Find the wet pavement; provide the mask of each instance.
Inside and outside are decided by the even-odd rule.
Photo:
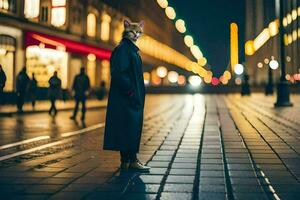
[[[237,95],[148,95],[145,112],[145,120],[139,158],[153,169],[148,173],[121,172],[118,170],[119,162],[118,152],[102,151],[103,132],[105,113],[105,109],[93,109],[88,112],[85,125],[68,119],[71,111],[61,111],[55,119],[43,113],[29,115],[0,118],[0,183],[1,199],[99,199],[104,200],[127,199],[131,200],[162,199],[170,200],[177,199],[209,199],[215,200],[222,199],[239,199],[243,200],[252,199],[280,199],[285,200],[300,199],[300,124],[299,120],[300,108],[300,95],[291,96],[295,106],[291,108],[273,109],[274,97],[267,97],[256,93],[250,97],[241,97]]]

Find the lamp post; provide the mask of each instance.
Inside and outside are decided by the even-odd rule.
[[[273,75],[272,70],[270,66],[268,66],[268,82],[265,89],[265,94],[268,95],[273,95]]]
[[[280,27],[279,25],[280,47],[280,59],[281,75],[280,80],[277,86],[277,101],[274,105],[276,106],[274,107],[285,107],[294,105],[290,102],[290,97],[289,82],[285,79],[286,74],[285,57],[285,50],[284,39],[285,29],[282,23],[283,22],[284,14],[284,9],[283,5],[285,0],[276,0],[277,16],[279,13],[279,19]]]

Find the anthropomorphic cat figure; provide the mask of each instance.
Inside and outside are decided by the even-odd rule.
[[[113,51],[110,60],[111,80],[106,117],[106,122],[103,148],[106,150],[111,150],[120,151],[121,157],[121,170],[128,170],[149,171],[150,168],[144,165],[137,159],[137,155],[141,138],[143,122],[143,117],[145,97],[145,90],[141,58],[138,52],[139,50],[135,43],[143,33],[143,22],[137,23],[132,23],[126,20],[125,19],[124,26],[123,39]]]

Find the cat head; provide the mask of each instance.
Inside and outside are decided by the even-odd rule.
[[[143,32],[144,22],[142,21],[138,23],[129,22],[128,20],[124,20],[124,28],[123,37],[127,38],[135,42],[137,41],[140,36],[141,36]]]

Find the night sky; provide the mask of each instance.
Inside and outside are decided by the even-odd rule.
[[[188,33],[194,37],[195,42],[200,48],[207,59],[215,76],[220,76],[227,67],[230,60],[230,50],[229,41],[230,31],[229,27],[231,22],[236,22],[239,26],[239,35],[241,45],[244,40],[243,36],[245,13],[244,4],[244,0],[173,0],[169,2],[170,6],[174,7],[177,13],[177,17],[185,20]],[[243,52],[242,47],[239,52]]]

